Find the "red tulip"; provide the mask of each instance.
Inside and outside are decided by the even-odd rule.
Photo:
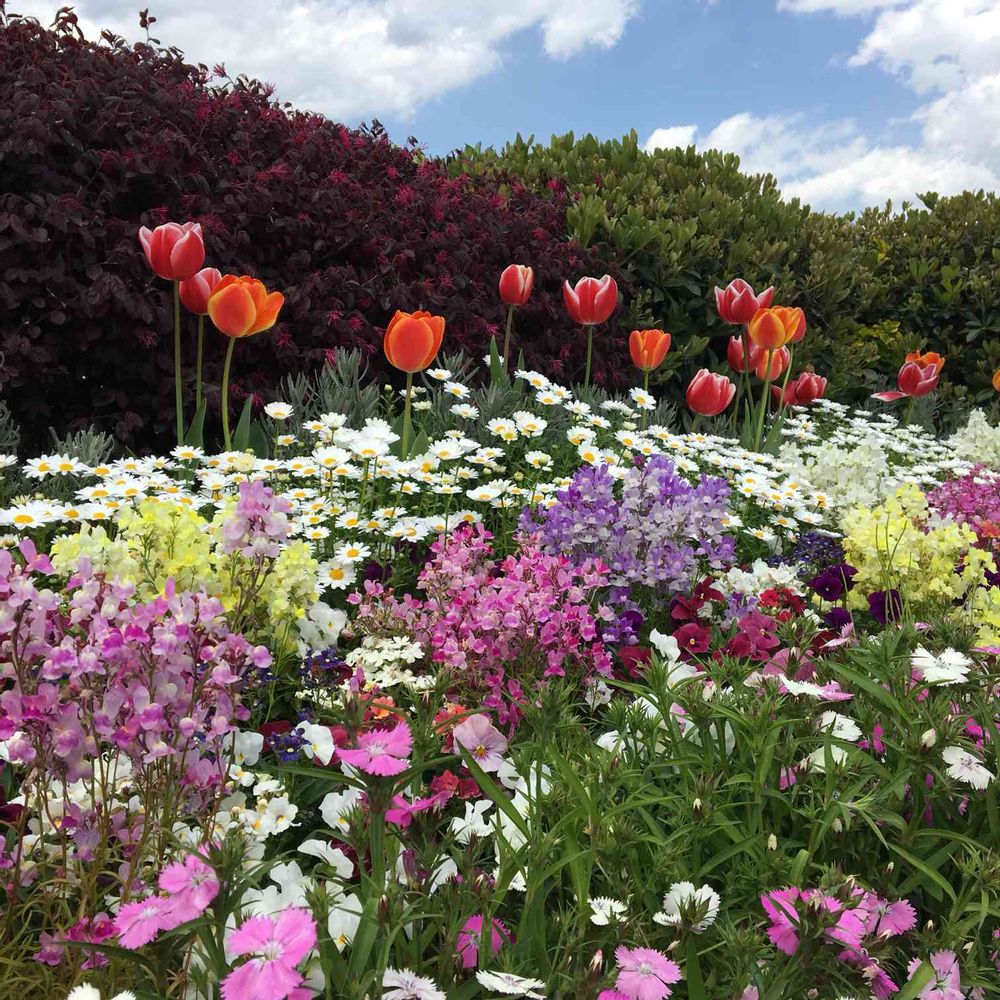
[[[896,401],[902,398],[916,398],[925,396],[932,392],[937,387],[940,375],[937,365],[933,363],[923,366],[913,361],[906,361],[900,369],[897,378],[898,391],[894,390],[872,394],[874,398],[888,402]]]
[[[629,350],[632,361],[642,372],[650,372],[659,367],[668,352],[671,345],[671,335],[659,329],[633,330],[629,338]]]
[[[905,361],[910,362],[915,362],[921,366],[934,365],[939,375],[942,370],[946,359],[936,352],[931,351],[923,353],[914,351],[908,353],[905,357]]]
[[[275,323],[279,312],[284,302],[284,296],[279,292],[269,292],[261,281],[245,275],[239,277],[230,274],[222,277],[208,299],[207,312],[216,328],[227,336],[238,339],[250,336],[271,328]]]
[[[751,285],[742,279],[734,279],[724,290],[718,287],[714,289],[718,313],[724,322],[737,325],[747,324],[759,309],[770,306],[774,293],[774,286],[769,287],[756,296]]]
[[[741,374],[755,369],[762,359],[762,350],[750,342],[748,363],[744,363],[744,340],[742,336],[730,337],[727,347],[727,361],[734,372]]]
[[[811,372],[803,372],[795,379],[791,380],[785,388],[784,397],[785,406],[798,406],[809,405],[824,396],[827,380],[823,377]],[[781,402],[781,388],[774,386],[771,391],[776,404]]]
[[[208,315],[208,299],[222,278],[221,272],[215,268],[203,268],[190,278],[181,281],[179,287],[180,299],[186,309],[197,315]]]
[[[155,274],[164,279],[178,281],[190,278],[202,267],[205,257],[205,251],[200,224],[189,222],[182,224],[166,223],[151,231],[144,226],[139,229],[138,236],[148,263]]]
[[[760,351],[754,373],[762,380],[767,379],[774,380],[781,376],[787,368],[790,361],[790,352],[784,347],[772,352]],[[767,363],[770,354],[770,374],[767,373]]]
[[[736,392],[736,386],[725,376],[713,373],[703,368],[693,378],[686,392],[686,402],[693,412],[707,416],[716,416],[725,410],[731,402]]]
[[[424,370],[432,363],[440,348],[445,327],[445,319],[425,311],[416,311],[412,313],[397,311],[387,327],[383,342],[384,351],[389,362],[398,369],[409,374]]]
[[[564,300],[567,310],[574,321],[583,325],[595,325],[605,322],[617,307],[618,288],[614,279],[606,274],[600,279],[589,277],[580,278],[574,289],[566,280],[563,287]]]
[[[502,271],[499,281],[499,292],[501,300],[509,306],[522,306],[527,302],[531,295],[533,287],[533,269],[529,266],[517,264],[511,264]]]

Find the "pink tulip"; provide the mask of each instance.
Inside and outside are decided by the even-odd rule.
[[[502,271],[499,281],[499,292],[501,300],[508,306],[523,306],[527,302],[531,295],[533,287],[533,269],[529,266],[517,264],[511,264]]]
[[[773,299],[775,289],[772,285],[757,295],[750,284],[744,280],[736,278],[724,290],[718,287],[714,289],[718,313],[724,322],[736,325],[747,324],[759,309],[769,307]]]
[[[906,361],[900,369],[897,378],[898,390],[882,392],[873,394],[873,398],[888,402],[895,401],[904,398],[917,398],[925,396],[932,392],[937,387],[940,375],[940,367],[933,363],[924,366],[914,361]]]
[[[203,268],[190,278],[185,279],[180,282],[179,291],[181,301],[187,310],[195,314],[203,316],[208,314],[208,299],[223,276],[217,268]]]
[[[564,300],[567,310],[574,321],[583,325],[595,325],[605,322],[617,307],[618,288],[614,279],[606,274],[600,279],[589,277],[580,278],[574,289],[566,280],[563,287]]]
[[[181,281],[193,277],[204,264],[205,250],[200,224],[189,222],[182,225],[170,222],[157,227],[151,231],[144,226],[139,229],[138,236],[148,263],[156,275],[167,280]]]
[[[732,401],[737,388],[728,377],[719,374],[715,374],[703,368],[693,378],[686,392],[686,401],[691,410],[698,414],[706,416],[716,416],[724,411]]]

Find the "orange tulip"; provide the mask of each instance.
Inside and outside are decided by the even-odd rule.
[[[905,360],[907,362],[915,362],[923,368],[925,368],[929,365],[935,365],[936,373],[939,375],[945,363],[946,358],[935,352],[931,351],[923,353],[915,351],[907,354]]]
[[[409,313],[397,311],[388,325],[384,336],[383,345],[387,359],[396,368],[409,374],[424,370],[432,363],[440,348],[445,327],[445,319],[425,311]]]
[[[994,389],[1000,394],[1000,367],[995,372],[992,378],[992,384]]]
[[[284,296],[278,292],[269,293],[261,281],[247,276],[224,275],[216,285],[208,299],[207,308],[208,314],[219,331],[225,335],[234,338],[244,338],[271,328],[275,323],[279,312],[284,302]]]
[[[632,362],[643,372],[651,372],[660,366],[669,350],[671,345],[671,334],[658,329],[632,330],[629,339],[629,349]]]
[[[785,307],[760,308],[748,324],[748,335],[753,344],[764,350],[776,350],[800,339],[805,333],[805,315],[801,309]]]

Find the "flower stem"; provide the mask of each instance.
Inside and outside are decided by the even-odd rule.
[[[781,397],[779,401],[779,409],[784,410],[786,406],[785,394],[791,371],[794,357],[794,346],[789,346],[789,358],[781,388]]]
[[[202,399],[202,372],[203,352],[204,330],[204,315],[198,315],[197,343],[196,370],[196,410],[201,407]]]
[[[505,335],[502,354],[505,370],[509,371],[510,365],[509,349],[513,325],[514,308],[513,304],[508,306]]]
[[[765,379],[759,411],[757,427],[754,438],[754,450],[759,451],[763,434],[764,425],[768,408],[771,379],[771,372],[774,350],[770,349],[767,353],[765,365]]]
[[[406,388],[403,425],[402,434],[401,457],[403,461],[407,461],[408,455],[411,416],[411,404],[413,373],[407,373]]]
[[[648,393],[649,380],[650,374],[649,369],[643,371],[643,392]],[[644,407],[642,415],[642,429],[645,429],[647,424],[648,412]]]
[[[593,324],[587,324],[587,346],[585,372],[584,388],[589,388],[590,380],[592,354]]]
[[[229,384],[230,368],[236,339],[230,336],[225,357],[221,389],[221,408],[225,450],[230,452],[231,446],[229,419]]]
[[[181,329],[180,310],[179,281],[175,280],[173,284],[174,298],[174,365],[177,444],[182,446],[184,435],[183,396],[181,373]]]

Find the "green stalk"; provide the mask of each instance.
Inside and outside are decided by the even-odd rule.
[[[224,447],[226,451],[231,451],[231,443],[229,423],[229,383],[230,369],[236,338],[230,336],[225,357],[221,390],[221,406],[224,440]]]
[[[754,440],[754,450],[759,451],[761,442],[763,435],[763,431],[769,400],[769,392],[771,381],[771,368],[774,352],[773,348],[767,351],[765,366],[765,378],[762,396],[760,404],[758,420]]]
[[[643,371],[643,391],[648,393],[648,389],[650,372],[648,369]],[[643,409],[642,416],[642,422],[641,426],[644,430],[647,424],[648,412],[647,410]]]
[[[413,373],[407,373],[406,389],[401,451],[401,457],[403,461],[407,461],[408,455],[411,414],[411,404]]]
[[[197,343],[196,370],[196,410],[201,407],[202,399],[202,372],[203,352],[204,330],[204,315],[198,315]]]
[[[181,372],[181,329],[180,310],[179,281],[175,280],[173,284],[174,298],[174,365],[177,444],[182,446],[184,437],[183,396]]]
[[[786,388],[788,384],[794,358],[794,347],[789,345],[789,360],[785,372],[781,388],[781,396],[778,407],[782,410],[786,407],[785,394]]]
[[[587,324],[587,350],[586,355],[585,378],[584,384],[585,388],[589,388],[591,368],[592,352],[593,324]]]
[[[904,421],[903,419],[904,426],[909,426],[911,422],[915,405],[915,397],[911,396],[908,400],[904,415]]]
[[[505,335],[502,354],[505,369],[509,371],[510,365],[510,357],[509,353],[510,343],[513,325],[514,306],[509,304],[507,315]]]

